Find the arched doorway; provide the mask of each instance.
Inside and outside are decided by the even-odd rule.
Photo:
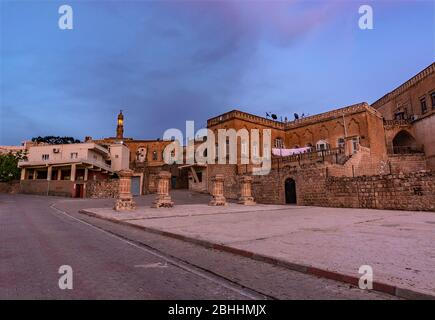
[[[296,194],[296,187],[295,180],[291,178],[287,178],[285,181],[285,203],[288,204],[295,204],[297,203]]]
[[[398,133],[397,133],[392,142],[393,146],[393,153],[398,154],[403,153],[401,154],[417,152],[416,151],[417,149],[417,145],[416,141],[413,136],[406,131],[403,130]]]

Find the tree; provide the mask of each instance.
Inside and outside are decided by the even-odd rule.
[[[13,180],[18,180],[20,177],[20,170],[18,167],[18,160],[26,160],[26,154],[21,151],[14,154],[13,153],[1,154],[0,157],[0,182],[9,182]]]
[[[47,136],[43,137],[39,136],[38,137],[34,137],[32,138],[32,142],[42,143],[46,143],[51,145],[64,144],[80,143],[80,140],[76,139],[73,137]]]

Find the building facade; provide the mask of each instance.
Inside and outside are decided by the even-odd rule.
[[[413,77],[373,103],[372,106],[383,115],[385,122],[385,134],[387,147],[389,154],[399,154],[424,153],[426,157],[429,169],[435,169],[435,62]]]
[[[118,171],[129,167],[128,148],[121,144],[112,144],[107,148],[95,143],[75,143],[73,144],[49,145],[41,145],[33,146],[28,149],[27,159],[19,162],[17,167],[21,168],[21,191],[25,193],[55,195],[77,197],[85,197],[88,181],[106,180],[114,175]]]

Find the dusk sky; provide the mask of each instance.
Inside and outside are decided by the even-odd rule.
[[[115,135],[117,113],[123,108],[125,116],[125,136],[140,139],[156,139],[168,128],[184,129],[186,120],[195,120],[196,129],[205,126],[207,118],[235,109],[264,116],[266,110],[293,119],[293,113],[318,113],[364,101],[371,103],[433,62],[435,55],[435,1],[286,1],[282,2],[268,1],[96,1],[1,1],[0,93],[1,127],[0,144],[12,145],[35,136],[53,135],[101,138]],[[364,4],[371,4],[374,15],[374,30],[361,30],[358,26],[358,8]],[[73,7],[73,30],[60,30],[58,26],[58,7],[67,3]]]

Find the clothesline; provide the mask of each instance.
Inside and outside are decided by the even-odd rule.
[[[293,148],[289,149],[283,148],[272,148],[272,154],[276,156],[290,156],[295,154],[299,154],[309,152],[311,149],[311,147],[302,147],[300,148]]]

